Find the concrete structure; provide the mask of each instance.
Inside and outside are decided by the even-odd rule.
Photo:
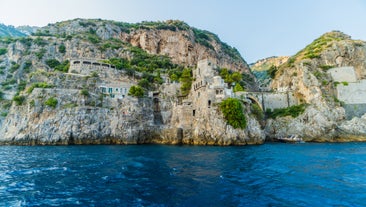
[[[89,75],[93,72],[97,72],[99,76],[104,77],[108,77],[114,75],[109,73],[116,73],[116,67],[112,65],[104,63],[102,63],[103,60],[82,59],[78,60],[71,60],[70,63],[70,67],[68,73],[71,73],[83,75]]]
[[[328,70],[327,73],[330,74],[334,82],[356,82],[357,80],[356,74],[354,68],[352,67],[339,67],[337,68],[333,68]]]
[[[109,64],[103,63],[102,64],[103,60],[80,59],[78,60],[71,60],[70,63],[69,73],[75,76],[92,76],[95,72],[100,79],[97,83],[94,83],[95,90],[99,92],[112,98],[122,99],[128,95],[129,90],[133,84],[131,84],[127,78],[123,78],[123,72],[116,69],[115,66]]]
[[[344,103],[344,107],[346,112],[347,119],[350,119],[356,116],[359,117],[366,113],[366,79],[358,80],[355,71],[353,67],[341,67],[339,68],[334,68],[329,70],[328,72],[331,76],[334,82],[338,82],[336,85],[336,90],[335,94],[338,100]]]
[[[279,108],[285,108],[299,104],[297,99],[293,93],[291,92],[237,92],[236,91],[235,96],[236,97],[243,100],[249,100],[253,103],[257,103],[262,109],[264,111],[268,109],[272,109],[271,110]]]

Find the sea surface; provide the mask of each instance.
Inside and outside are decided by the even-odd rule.
[[[95,146],[0,146],[0,206],[190,206],[334,206],[366,206],[366,143],[320,144],[311,143],[297,144],[270,143],[258,146],[228,147],[149,145],[126,146],[107,145]]]

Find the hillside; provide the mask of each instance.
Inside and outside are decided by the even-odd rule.
[[[364,122],[362,116],[366,112],[364,107],[366,100],[361,98],[355,98],[365,96],[362,85],[366,75],[366,42],[359,40],[353,40],[350,36],[338,31],[333,31],[324,34],[296,54],[291,57],[283,64],[278,67],[273,73],[273,79],[271,83],[272,90],[293,91],[296,97],[299,101],[307,106],[305,112],[297,118],[279,118],[267,125],[268,133],[274,136],[273,129],[278,134],[298,134],[312,140],[343,141],[365,137],[364,129]],[[358,124],[354,125],[357,119]]]
[[[289,58],[288,56],[272,56],[274,57],[270,57],[263,59],[259,60],[254,63],[250,64],[250,67],[252,71],[265,71],[270,69],[272,65],[277,67],[281,65],[286,62]]]
[[[1,116],[0,120],[2,143],[9,144],[51,144],[166,143],[229,144],[262,143],[263,138],[256,121],[252,120],[247,124],[257,128],[244,131],[228,127],[218,109],[224,90],[226,94],[233,90],[223,81],[231,84],[235,82],[246,89],[256,88],[254,77],[246,63],[235,49],[222,42],[215,34],[192,27],[181,21],[153,22],[145,22],[134,24],[103,20],[77,19],[47,25],[39,29],[30,36],[17,38],[5,37],[0,39],[0,108]],[[208,86],[213,97],[221,97],[216,104],[213,99],[207,100],[210,115],[204,116],[200,105],[196,104],[197,86],[212,84],[220,71],[225,80],[219,81],[220,91]],[[211,71],[206,74],[212,83],[208,83],[207,79],[203,79],[193,87],[192,83],[198,79],[194,76],[197,65],[201,60],[207,60],[201,67],[208,67]],[[195,124],[189,119],[181,120],[192,116],[192,110],[199,121]],[[186,120],[190,124],[185,126],[181,136],[179,131]],[[212,131],[207,124],[212,122],[217,129]],[[196,132],[191,126],[197,127]],[[237,139],[240,133],[242,138]]]
[[[22,37],[26,36],[26,34],[22,32],[13,26],[8,26],[0,23],[0,37]]]

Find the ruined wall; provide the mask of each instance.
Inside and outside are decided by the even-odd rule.
[[[293,93],[289,92],[287,93],[265,93],[263,94],[264,104],[264,108],[267,109],[273,109],[271,110],[278,108],[286,108],[298,104],[298,102]]]
[[[356,74],[354,68],[352,67],[339,67],[337,68],[333,68],[327,71],[328,74],[330,74],[333,80],[333,81],[344,82],[344,81],[349,82],[356,82],[357,80]]]
[[[357,104],[366,103],[366,80],[362,80],[357,82],[352,83],[348,83],[348,85],[340,84],[337,87],[337,98],[347,104]]]

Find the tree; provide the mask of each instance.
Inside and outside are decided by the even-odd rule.
[[[273,79],[275,76],[278,69],[275,65],[272,65],[268,71],[267,71],[271,78]]]
[[[246,117],[245,116],[243,112],[243,108],[241,103],[240,100],[233,98],[228,98],[221,102],[220,107],[225,119],[227,120],[227,123],[235,128],[239,128],[243,129],[246,127],[247,123]]]
[[[182,75],[180,79],[181,85],[181,90],[183,96],[188,95],[189,92],[191,88],[192,82],[191,69],[184,69]]]
[[[244,91],[243,87],[238,83],[237,83],[234,88],[233,91],[235,92]]]
[[[234,72],[231,76],[232,80],[237,83],[241,81],[242,79],[242,75],[238,72]]]
[[[59,49],[60,54],[61,53],[65,53],[66,52],[66,48],[64,44],[61,44],[58,49]]]
[[[142,89],[140,86],[132,86],[129,90],[129,91],[128,95],[136,97],[143,97],[144,93],[143,87]]]
[[[149,89],[150,87],[150,82],[146,79],[144,78],[140,80],[138,84],[139,86],[145,89]]]

